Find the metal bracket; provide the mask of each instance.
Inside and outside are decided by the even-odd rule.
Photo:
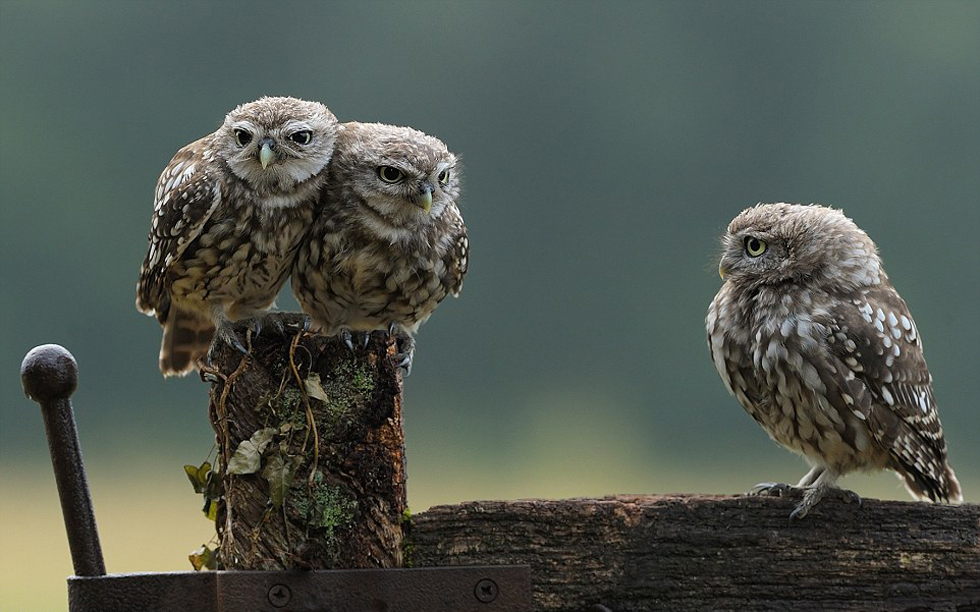
[[[296,612],[529,612],[532,608],[530,570],[525,566],[474,566],[433,568],[288,571],[223,571],[109,575],[100,577],[72,577],[68,580],[69,612]]]

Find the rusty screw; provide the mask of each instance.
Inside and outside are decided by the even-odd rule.
[[[477,600],[484,603],[489,603],[495,600],[499,594],[499,589],[497,584],[491,579],[481,579],[476,585],[474,591]]]
[[[269,589],[268,596],[269,602],[275,607],[280,608],[285,607],[289,602],[291,598],[291,591],[286,585],[276,584]]]

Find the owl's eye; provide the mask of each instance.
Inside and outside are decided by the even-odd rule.
[[[745,237],[745,252],[751,257],[757,257],[763,254],[767,249],[767,243],[764,241],[755,237]]]
[[[401,182],[404,178],[404,173],[400,170],[392,166],[379,166],[377,170],[378,176],[384,181],[388,183],[396,183]]]
[[[238,145],[242,147],[246,146],[252,139],[252,134],[247,130],[240,128],[235,128],[234,131],[235,139]]]
[[[306,145],[310,143],[312,139],[312,132],[309,130],[301,130],[289,135],[289,139],[296,143],[300,145]]]
[[[448,184],[450,177],[450,170],[443,170],[438,174],[437,178],[439,183],[443,185]]]

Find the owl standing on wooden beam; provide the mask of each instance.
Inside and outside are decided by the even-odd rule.
[[[234,322],[245,320],[257,331],[263,323],[282,325],[281,320],[264,316],[288,276],[296,251],[312,223],[339,127],[335,116],[322,104],[286,97],[265,97],[232,110],[218,130],[180,149],[160,176],[155,194],[148,249],[138,280],[136,305],[139,311],[155,316],[164,328],[159,363],[164,376],[187,374],[215,342],[224,342],[244,352],[242,341],[234,329]]]
[[[856,500],[857,495],[835,488],[837,478],[852,471],[894,469],[914,498],[958,503],[962,500],[961,488],[947,460],[947,449],[919,333],[907,306],[888,279],[871,238],[839,211],[817,205],[761,204],[743,211],[732,221],[722,239],[723,252],[718,270],[725,282],[711,304],[706,321],[708,344],[714,364],[728,390],[775,441],[806,458],[812,468],[796,486],[768,483],[756,486],[758,494],[803,495],[790,517],[803,518],[828,493],[835,492]]]

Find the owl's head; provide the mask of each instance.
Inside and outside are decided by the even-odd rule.
[[[718,270],[725,281],[746,286],[776,285],[789,282],[806,283],[808,287],[842,290],[877,284],[883,273],[876,246],[868,236],[840,211],[818,205],[760,204],[745,210],[733,219],[722,239],[723,251]]]
[[[320,173],[327,165],[332,155],[339,125],[334,115],[322,104],[289,97],[264,97],[252,102],[241,105],[228,113],[223,124],[215,134],[215,148],[234,174],[264,195],[287,194],[298,184]]]
[[[375,123],[344,123],[338,136],[336,150],[330,168],[331,201],[335,204],[354,208],[358,218],[375,233],[393,241],[407,238],[440,219],[448,206],[454,205],[460,193],[460,163],[441,140],[411,128]]]

